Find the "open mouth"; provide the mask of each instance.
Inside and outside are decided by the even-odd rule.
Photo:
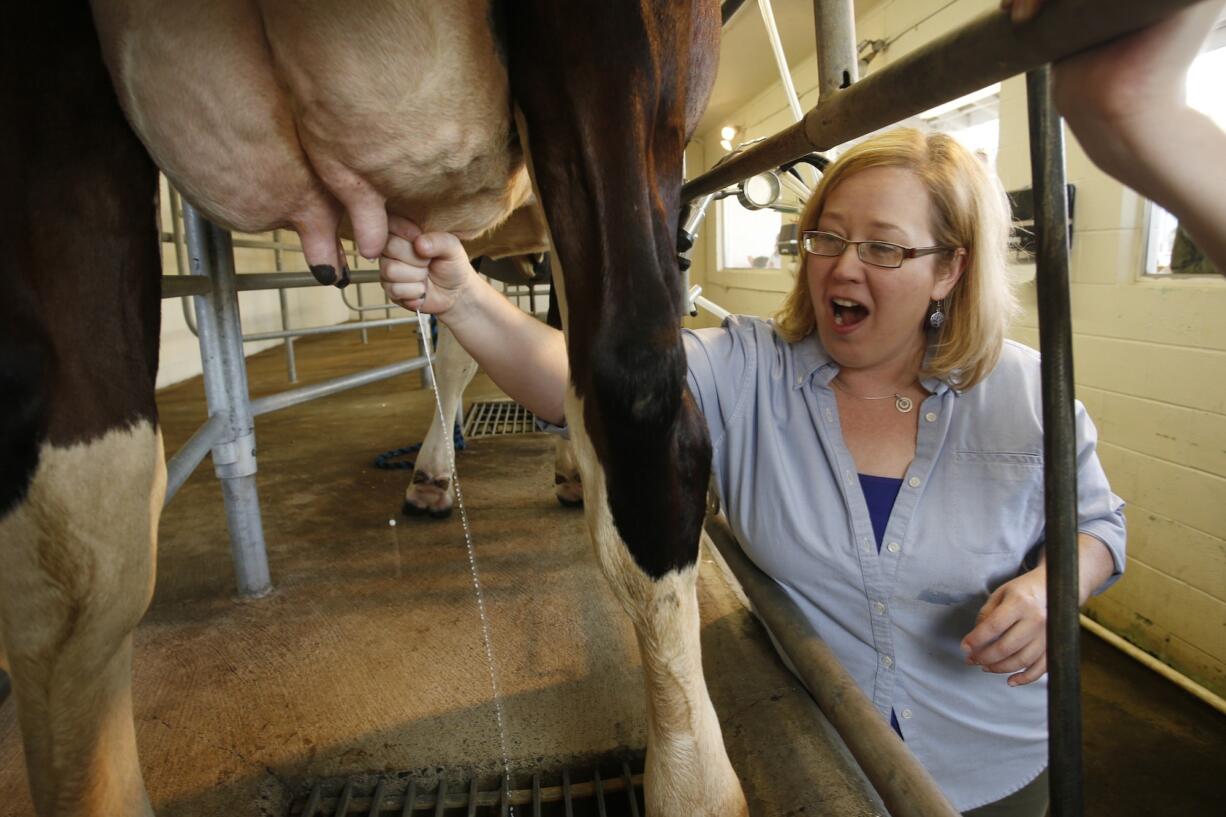
[[[866,307],[850,299],[838,298],[832,298],[831,303],[835,325],[846,328],[851,327],[861,322],[868,317],[869,311]]]

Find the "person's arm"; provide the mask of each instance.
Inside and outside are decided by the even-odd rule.
[[[1226,133],[1209,118],[1185,104],[1187,72],[1224,5],[1222,0],[1205,0],[1147,28],[1054,64],[1053,91],[1056,105],[1089,157],[1103,170],[1173,213],[1217,269],[1226,272],[1226,181]],[[1014,22],[1023,22],[1040,12],[1041,0],[1002,0],[1002,7],[1011,9]]]
[[[444,232],[423,233],[414,223],[393,216],[389,221],[390,236],[380,262],[380,280],[390,299],[407,309],[436,315],[500,388],[543,420],[556,424],[564,422],[564,401],[569,375],[564,335],[517,308],[475,272],[458,237]]]
[[[987,672],[1012,674],[1008,681],[1011,686],[1025,685],[1039,679],[1047,670],[1046,647],[1047,593],[1046,554],[1044,550],[1037,567],[1003,585],[991,594],[979,612],[974,629],[962,640],[961,645],[968,664],[979,665]],[[1096,537],[1080,532],[1078,539],[1079,606],[1083,606],[1095,589],[1105,584],[1115,571],[1114,559],[1108,547]]]

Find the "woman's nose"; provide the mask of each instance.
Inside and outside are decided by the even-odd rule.
[[[847,244],[839,255],[829,258],[832,263],[831,276],[841,280],[859,280],[863,275],[863,265],[858,256],[857,245]]]

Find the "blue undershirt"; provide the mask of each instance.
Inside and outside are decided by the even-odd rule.
[[[875,535],[878,554],[881,549],[885,532],[893,507],[902,484],[902,479],[863,474],[858,474],[859,479],[869,512],[872,526]],[[896,713],[891,709],[891,726],[899,736],[903,737]]]

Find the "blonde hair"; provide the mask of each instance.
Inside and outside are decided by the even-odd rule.
[[[1010,225],[1009,208],[1003,189],[981,160],[949,136],[937,133],[926,135],[914,129],[900,128],[873,137],[851,148],[827,168],[801,215],[798,230],[815,230],[830,192],[843,180],[860,171],[876,167],[900,167],[915,172],[928,191],[932,205],[934,240],[939,245],[966,248],[966,265],[961,277],[944,300],[945,324],[937,331],[936,348],[920,373],[922,377],[935,376],[964,392],[984,378],[997,363],[1008,324],[1017,310],[1017,301],[1006,271],[1006,251]],[[775,318],[777,330],[784,339],[795,342],[815,331],[816,323],[806,270],[808,258],[802,247],[800,275]]]

